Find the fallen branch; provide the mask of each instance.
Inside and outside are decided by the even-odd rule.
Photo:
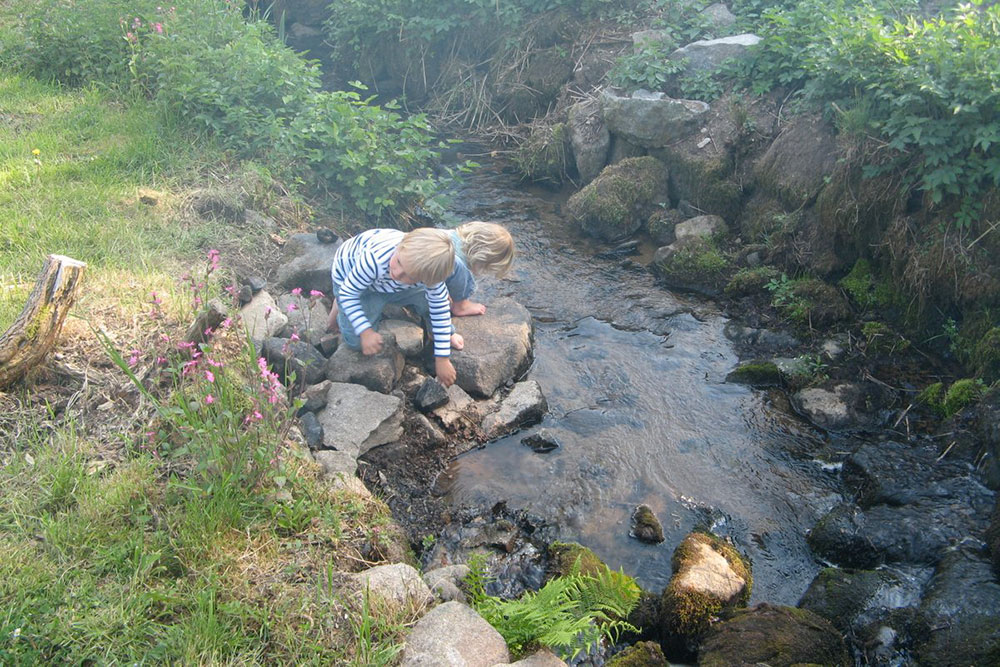
[[[55,344],[67,315],[77,296],[86,264],[77,260],[61,255],[49,255],[46,260],[25,306],[19,316],[0,338],[0,388],[6,387],[19,380],[42,361]]]

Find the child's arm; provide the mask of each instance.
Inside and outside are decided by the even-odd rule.
[[[439,382],[446,387],[454,383],[457,374],[450,360],[452,327],[447,289],[444,283],[426,287],[426,296],[431,324],[435,361],[435,369]]]

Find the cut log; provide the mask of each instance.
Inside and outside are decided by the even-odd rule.
[[[86,264],[77,260],[61,255],[49,255],[21,314],[0,338],[0,388],[6,387],[22,378],[34,367],[42,361],[55,344],[66,317],[76,298]]]

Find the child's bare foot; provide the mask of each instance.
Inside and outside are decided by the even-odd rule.
[[[337,319],[339,311],[336,301],[334,301],[331,307],[327,325],[327,330],[333,333],[339,333],[339,326],[337,322]]]
[[[459,301],[455,301],[451,307],[451,313],[456,316],[472,316],[481,315],[486,312],[486,305],[479,303],[467,299]]]
[[[451,335],[451,347],[456,350],[464,350],[464,339],[459,333],[455,333]]]

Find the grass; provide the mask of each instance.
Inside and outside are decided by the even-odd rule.
[[[150,351],[162,333],[177,339],[191,316],[190,296],[176,278],[204,265],[205,249],[222,247],[257,254],[266,232],[241,229],[189,215],[184,206],[187,191],[219,181],[211,175],[246,169],[228,162],[212,141],[194,137],[170,125],[140,98],[121,103],[99,89],[71,90],[0,71],[0,332],[17,316],[47,253],[66,254],[88,263],[84,289],[64,329],[57,355],[24,383],[0,393],[0,664],[99,663],[262,664],[359,664],[394,656],[412,613],[387,610],[372,618],[369,607],[341,598],[337,578],[372,564],[362,554],[379,553],[380,528],[391,520],[384,503],[330,488],[277,430],[261,431],[281,470],[250,456],[236,458],[244,465],[264,465],[268,474],[248,479],[243,468],[227,466],[206,422],[183,456],[142,445],[145,431],[167,419],[153,404],[178,405],[168,381],[154,387],[156,399],[139,393],[108,356],[92,329],[104,330],[115,349]],[[202,412],[194,410],[165,437],[182,439]],[[148,316],[152,291],[163,297],[165,318],[152,320]],[[140,188],[156,191],[158,203],[152,207],[139,201]],[[238,450],[245,442],[241,431],[233,438]],[[226,361],[239,363],[240,349]]]

